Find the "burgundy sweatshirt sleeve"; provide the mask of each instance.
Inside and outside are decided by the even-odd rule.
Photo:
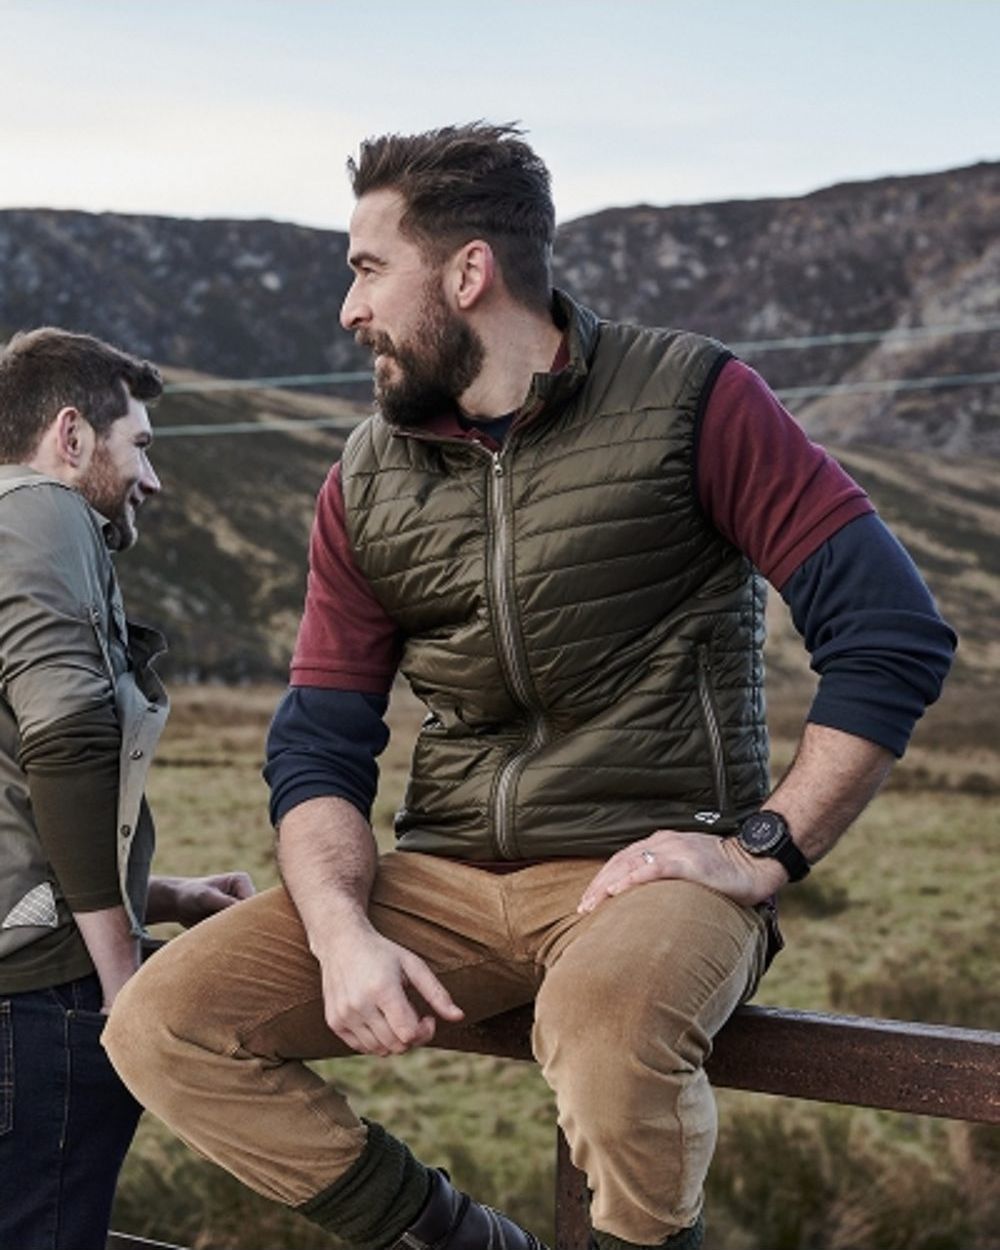
[[[356,563],[347,532],[339,463],[333,467],[319,494],[311,538],[305,607],[291,664],[291,685],[330,688],[376,694],[388,694],[399,662],[402,642],[395,624],[380,605]]]
[[[767,579],[779,590],[791,574],[833,534],[854,518],[875,511],[865,493],[824,449],[811,441],[756,372],[738,360],[729,360],[722,369],[709,398],[700,427],[696,460],[697,490],[704,511],[716,528],[749,558]]]
[[[703,510],[725,537],[746,553],[786,600],[821,681],[807,720],[868,739],[902,756],[917,719],[939,693],[954,651],[956,636],[940,615],[911,559],[878,518],[865,494],[822,448],[812,443],[758,376],[744,364],[732,360],[723,367],[705,410],[697,456],[697,483]]]

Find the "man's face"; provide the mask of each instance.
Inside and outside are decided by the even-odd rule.
[[[481,339],[448,304],[444,293],[441,267],[430,264],[417,244],[400,233],[399,224],[404,205],[398,193],[384,190],[369,193],[360,199],[351,220],[349,263],[356,277],[342,305],[341,324],[355,333],[356,341],[374,353],[375,395],[384,417],[395,425],[419,426],[449,408],[479,375],[485,354]]]
[[[137,538],[136,513],[148,496],[159,492],[161,484],[149,460],[148,450],[153,438],[147,410],[143,404],[130,396],[127,412],[95,439],[89,461],[78,482],[78,489],[90,505],[98,511],[113,526],[113,534],[109,544],[114,550],[123,550],[133,545]]]

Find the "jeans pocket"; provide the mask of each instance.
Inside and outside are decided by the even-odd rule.
[[[66,1016],[71,1028],[81,1029],[88,1034],[94,1034],[98,1036],[102,1033],[108,1018],[107,1014],[96,1010],[75,1008],[67,1011]]]
[[[0,1137],[8,1133],[13,1129],[14,1107],[14,1074],[13,1027],[11,1002],[0,1002]]]

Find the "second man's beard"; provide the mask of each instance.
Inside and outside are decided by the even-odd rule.
[[[112,550],[121,551],[133,546],[138,537],[134,506],[130,501],[133,483],[122,481],[109,457],[99,446],[93,459],[79,485],[79,492],[93,508],[105,518],[112,528],[113,533],[109,537],[109,545]]]

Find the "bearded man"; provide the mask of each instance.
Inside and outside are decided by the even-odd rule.
[[[0,355],[0,1244],[18,1250],[95,1250],[104,1246],[117,1176],[141,1109],[119,1081],[99,1043],[107,1013],[123,984],[138,969],[144,924],[170,920],[189,925],[253,893],[242,872],[201,879],[149,878],[154,828],[143,794],[145,776],[167,715],[167,698],[150,662],[164,647],[158,631],[127,622],[110,555],[136,542],[138,511],[161,487],[148,455],[153,435],[146,406],[163,388],[156,368],[92,337],[46,328],[15,336]]]
[[[342,324],[373,352],[378,411],[353,433],[319,496],[306,601],[288,692],[272,723],[267,764],[284,886],[182,938],[126,988],[106,1037],[113,1060],[137,1095],[201,1152],[359,1250],[534,1250],[534,1236],[460,1192],[383,1127],[364,1120],[303,1061],[322,1056],[397,1054],[430,1042],[441,1022],[475,1021],[534,1000],[534,1051],[557,1100],[560,1123],[592,1191],[593,1236],[600,1250],[701,1245],[703,1183],[715,1141],[715,1104],[702,1068],[714,1034],[755,987],[778,943],[771,899],[828,852],[878,788],[947,671],[954,641],[915,570],[856,484],[798,428],[757,375],[710,338],[606,322],[550,286],[554,214],[546,168],[514,129],[478,124],[367,141],[350,169],[356,196]],[[822,680],[793,767],[772,790],[762,692],[763,597],[759,569],[786,597]],[[392,851],[379,856],[369,823],[388,691],[398,668],[427,707]]]

